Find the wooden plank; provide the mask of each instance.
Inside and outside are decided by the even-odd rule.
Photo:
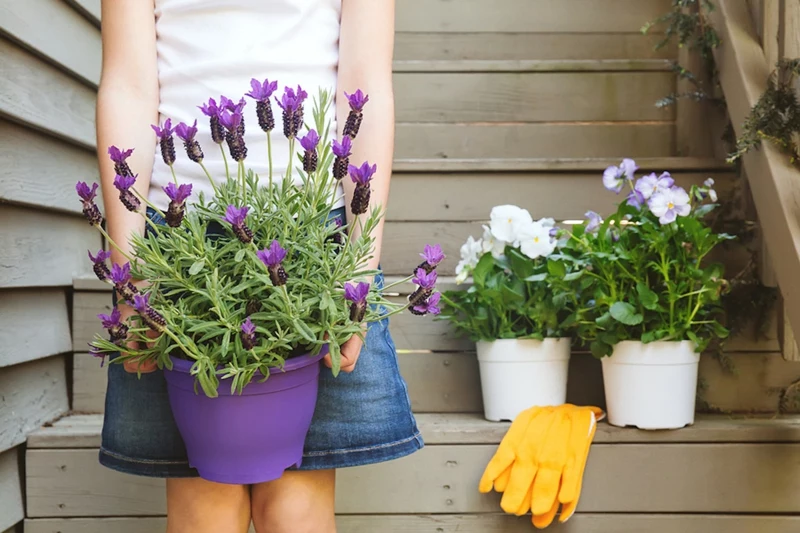
[[[3,205],[0,209],[0,287],[59,286],[70,286],[73,278],[91,272],[91,263],[87,256],[86,249],[97,250],[101,247],[101,235],[81,217],[54,214]]]
[[[674,109],[657,109],[652,103],[675,89],[675,75],[659,72],[635,73],[494,73],[472,74],[432,73],[399,73],[394,76],[397,122],[497,122],[670,120],[674,115]]]
[[[56,356],[3,369],[0,375],[0,451],[6,450],[25,442],[29,433],[39,428],[43,423],[48,422],[66,412],[69,408],[66,387],[65,361],[63,356]]]
[[[0,120],[0,172],[0,200],[54,210],[80,213],[82,206],[75,193],[75,183],[80,179],[91,183],[94,177],[98,175],[97,156],[92,152],[39,133],[8,121]],[[98,194],[98,204],[102,206],[102,198]]]
[[[659,50],[653,48],[663,36],[659,35],[592,33],[466,33],[419,32],[410,33],[398,32],[395,36],[395,60],[529,60],[533,59],[550,60],[631,59],[675,59],[677,55],[675,46],[667,46]]]
[[[101,10],[101,0],[64,0],[96,26],[100,28]]]
[[[574,515],[567,524],[551,526],[548,531],[563,533],[631,533],[645,531],[652,533],[793,533],[800,527],[800,517],[790,516],[685,515],[670,515],[592,514],[584,513]],[[529,517],[517,517],[496,513],[465,515],[337,515],[337,530],[341,533],[372,533],[379,531],[390,533],[529,533],[532,529]],[[144,518],[29,519],[25,521],[25,533],[151,533],[164,530],[166,526],[166,518]]]
[[[633,123],[576,124],[562,123],[472,124],[400,123],[396,125],[395,140],[395,154],[397,159],[508,158],[615,158],[630,157],[634,158],[667,157],[675,154],[674,138],[676,129],[672,123]]]
[[[775,66],[783,51],[783,44],[780,39],[782,22],[781,4],[780,0],[763,0],[759,6],[759,11],[763,18],[758,19],[754,18],[754,24],[760,31],[761,41],[767,63],[771,68]]]
[[[0,38],[0,71],[4,72],[0,80],[0,114],[79,144],[90,148],[95,145],[95,127],[94,122],[96,95],[93,89],[75,80],[70,76],[34,56],[8,40]]]
[[[796,206],[800,204],[800,185],[797,171],[790,163],[787,158],[769,143],[764,143],[760,150],[754,150],[744,157],[744,165],[750,180],[751,190],[778,283],[782,290],[786,303],[787,317],[794,332],[800,330],[800,286],[795,281],[796,274],[800,269],[800,222],[796,216]],[[720,75],[720,81],[725,92],[728,107],[737,135],[741,135],[745,119],[764,91],[770,70],[757,37],[754,32],[746,4],[732,0],[721,0],[716,11],[710,14],[712,22],[721,34],[722,44],[715,54]]]
[[[10,528],[21,521],[25,518],[22,491],[22,474],[19,470],[20,465],[18,449],[15,448],[0,454],[0,530],[4,530]]]
[[[799,489],[800,448],[795,444],[597,444],[593,446],[584,479],[580,512],[683,513],[796,513],[800,508],[796,494]],[[337,477],[337,512],[345,514],[392,514],[497,512],[498,495],[482,495],[476,489],[482,471],[497,447],[493,445],[428,446],[409,457],[382,464],[341,470]],[[30,518],[112,516],[159,516],[165,513],[164,480],[134,477],[115,472],[98,465],[96,449],[76,450],[29,450],[27,454],[27,511]],[[394,497],[386,497],[390,486]]]
[[[495,59],[465,59],[463,60],[395,60],[393,66],[394,72],[449,72],[453,73],[492,72],[631,72],[654,71],[666,72],[671,70],[671,63],[666,60],[645,60],[623,59],[587,60],[565,59],[554,60],[526,59],[503,60]]]
[[[397,3],[396,22],[397,31],[404,32],[532,32],[557,33],[561,32],[620,33],[638,33],[645,22],[652,20],[670,10],[670,0],[605,0],[600,3],[587,4],[584,0],[461,0],[457,2],[446,0],[404,0]]]
[[[101,46],[100,33],[94,25],[63,1],[59,0],[13,0],[0,6],[0,30],[47,59],[74,73],[90,85],[96,87],[99,82],[101,62]]]
[[[617,165],[620,161],[618,157],[593,158],[574,158],[476,158],[454,159],[431,158],[421,159],[395,159],[392,170],[396,173],[401,172],[524,172],[528,171],[545,172],[591,171],[600,173],[610,165]],[[690,171],[718,171],[729,171],[733,168],[722,160],[714,158],[666,157],[638,158],[637,163],[641,172],[652,171],[662,171],[668,168],[671,172]]]
[[[780,343],[780,349],[785,360],[797,362],[800,361],[800,347],[798,347],[798,341],[794,333],[790,324],[786,318],[786,308],[785,303],[782,298],[779,301],[778,335]]]
[[[73,358],[72,401],[72,410],[81,413],[104,413],[107,381],[107,369],[101,363],[99,359],[87,353],[74,353]],[[86,351],[86,344],[81,348]]]
[[[58,289],[35,289],[4,291],[0,292],[0,359],[0,368],[70,351],[72,346],[69,322],[69,313],[65,291]]]

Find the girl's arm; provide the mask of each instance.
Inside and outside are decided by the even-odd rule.
[[[115,170],[107,152],[109,146],[114,145],[121,149],[136,148],[127,162],[138,177],[135,187],[142,195],[147,195],[155,153],[155,137],[150,125],[157,123],[159,94],[157,66],[154,5],[153,0],[102,0],[102,40],[103,50],[102,73],[98,93],[96,116],[98,157],[107,228],[110,237],[130,256],[130,236],[135,232],[141,234],[144,230],[144,219],[140,214],[128,212],[118,199],[118,192],[113,185]],[[112,261],[121,264],[127,261],[120,253],[112,248]],[[127,306],[119,306],[124,317],[132,315],[134,310]],[[136,370],[135,365],[126,363],[126,370]],[[151,368],[141,368],[145,372]]]
[[[365,107],[363,121],[352,151],[351,163],[357,165],[367,161],[377,165],[377,172],[372,181],[370,207],[380,206],[384,211],[388,202],[394,145],[394,100],[392,78],[395,0],[343,0],[340,35],[337,104],[337,120],[340,135],[349,111],[348,101],[343,94],[344,90],[349,94],[360,89],[369,96],[369,101]],[[354,336],[342,346],[341,370],[346,373],[354,369],[363,342],[360,337]],[[348,176],[343,181],[349,222],[354,238],[360,234],[359,224],[354,221],[350,206],[355,187]],[[373,258],[366,266],[371,269],[377,268],[382,248],[384,224],[383,219],[374,231],[375,243]]]

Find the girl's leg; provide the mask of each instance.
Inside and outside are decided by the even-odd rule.
[[[250,523],[250,491],[249,486],[220,484],[198,478],[178,479],[167,479],[167,498],[168,518],[167,533],[247,533]]]
[[[278,480],[252,486],[252,516],[257,533],[335,533],[336,529],[334,512],[335,470],[317,470],[313,471],[288,471]]]

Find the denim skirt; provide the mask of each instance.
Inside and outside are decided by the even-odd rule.
[[[378,463],[406,456],[423,447],[423,441],[412,413],[406,385],[399,371],[396,349],[388,328],[388,317],[369,324],[364,345],[354,371],[334,378],[330,370],[325,367],[321,369],[318,398],[313,420],[306,441],[301,470],[333,469]],[[184,444],[174,421],[170,406],[164,374],[158,371],[140,376],[127,373],[121,364],[108,364],[108,380],[101,448],[99,454],[100,463],[108,468],[130,474],[154,477],[197,477],[198,473],[189,464]],[[147,211],[152,221],[163,225],[164,220],[155,212]],[[383,275],[379,274],[375,282],[382,287]],[[344,208],[332,214],[344,218]]]

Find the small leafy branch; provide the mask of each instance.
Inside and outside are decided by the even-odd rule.
[[[736,162],[753,149],[758,149],[763,141],[769,141],[789,156],[791,163],[800,169],[800,145],[797,140],[800,133],[800,100],[796,91],[795,82],[800,74],[800,59],[781,59],[768,79],[767,88],[751,111],[743,126],[743,132],[736,144],[736,150],[728,156],[728,162]]]

